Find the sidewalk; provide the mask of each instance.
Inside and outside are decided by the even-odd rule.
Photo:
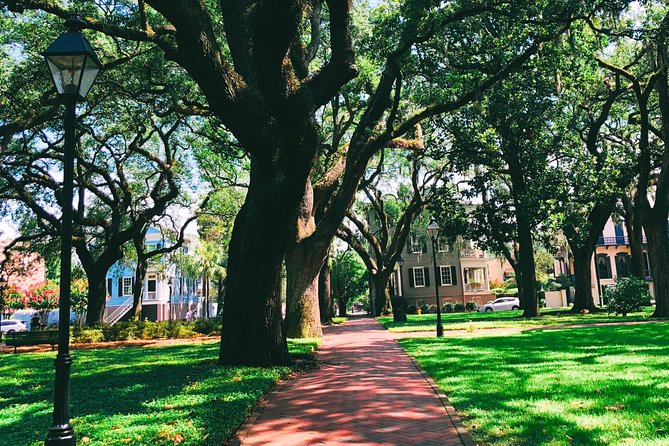
[[[473,442],[445,397],[402,350],[389,332],[371,318],[352,320],[342,325],[326,328],[324,344],[318,354],[320,369],[305,374],[280,386],[260,406],[231,442],[234,445],[284,445],[289,446],[312,445],[409,445],[474,446]]]

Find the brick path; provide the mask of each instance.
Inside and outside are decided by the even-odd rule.
[[[290,446],[313,445],[434,445],[449,446],[474,445],[446,398],[403,351],[390,334],[371,318],[352,320],[340,326],[327,327],[324,344],[318,354],[320,368],[285,383],[275,390],[266,401],[257,408],[255,413],[232,441],[232,445],[283,445]]]

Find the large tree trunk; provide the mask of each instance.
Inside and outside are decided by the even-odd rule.
[[[143,287],[144,281],[148,267],[148,262],[144,259],[138,259],[135,271],[135,281],[133,287],[133,305],[130,311],[133,316],[132,318],[135,322],[141,320],[142,308]]]
[[[581,247],[571,246],[574,264],[575,288],[574,304],[571,311],[574,312],[580,312],[584,310],[591,311],[596,311],[597,307],[595,305],[592,293],[591,262],[594,250],[588,247]]]
[[[320,323],[319,300],[319,274],[322,264],[316,260],[305,250],[303,245],[295,245],[286,254],[287,289],[286,298],[286,317],[285,324],[287,337],[294,338],[301,338],[322,337],[322,331]]]
[[[286,364],[290,362],[282,326],[281,301],[281,270],[296,211],[304,193],[304,185],[309,171],[299,171],[299,164],[295,163],[290,173],[266,162],[252,159],[251,178],[246,199],[236,218],[229,247],[229,257],[222,328],[222,336],[219,362],[223,364],[250,365],[271,365]],[[294,179],[296,175],[303,175],[300,181]]]
[[[319,299],[320,319],[322,324],[331,323],[333,315],[333,308],[331,294],[330,274],[331,270],[330,263],[330,255],[329,253],[324,262],[319,275]]]
[[[522,295],[520,298],[520,304],[523,311],[523,317],[535,317],[539,315],[539,305],[536,286],[536,276],[531,227],[522,210],[519,210],[517,215],[518,227],[519,257],[518,261],[521,277],[517,281],[520,290],[522,287]]]
[[[628,236],[628,240],[630,249],[630,275],[643,279],[645,279],[644,274],[643,245],[643,232],[640,212],[635,209],[631,200],[627,197],[623,197],[623,201],[625,213],[624,220]]]
[[[105,312],[107,295],[106,290],[106,272],[85,269],[88,281],[88,298],[86,318],[86,325],[93,325],[103,321]]]
[[[373,289],[375,306],[375,315],[379,316],[384,314],[384,310],[390,310],[389,275],[388,273],[379,272],[371,276],[371,284]]]
[[[656,307],[652,317],[669,317],[669,238],[666,218],[651,218],[646,221],[644,226],[648,240],[649,250],[649,258],[653,278]]]
[[[287,279],[286,294],[286,317],[285,324],[286,336],[293,338],[299,338],[322,337],[320,321],[318,284],[320,271],[330,247],[330,241],[325,244],[320,241],[308,239],[315,229],[313,190],[310,182],[306,181],[304,193],[294,222],[293,241],[287,249],[285,258]]]

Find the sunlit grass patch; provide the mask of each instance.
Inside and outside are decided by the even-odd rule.
[[[633,321],[644,321],[650,319],[654,308],[648,307],[641,312],[631,314],[625,317],[610,315],[606,313],[580,314],[569,314],[566,309],[559,310],[547,309],[542,310],[540,318],[519,318],[523,311],[478,312],[458,313],[442,313],[442,321],[445,330],[464,330],[471,332],[482,329],[525,327],[601,323]],[[394,322],[392,316],[378,317],[379,322],[391,332],[407,332],[436,331],[437,314],[423,314],[421,315],[407,315],[407,322]]]
[[[525,332],[513,335],[472,338],[413,338],[400,341],[434,379],[451,400],[476,439],[484,444],[517,445],[669,445],[669,324],[660,322],[633,326],[606,326]]]
[[[292,372],[290,367],[216,367],[219,342],[202,342],[164,347],[79,350],[73,352],[74,364],[72,370],[72,423],[79,439],[78,444],[103,445],[153,445],[157,444],[222,445],[232,436],[259,399],[281,378]],[[15,355],[0,355],[0,444],[18,446],[42,444],[51,420],[53,392],[53,359],[56,353],[24,353]],[[291,354],[301,359],[301,364],[310,363],[319,340],[288,341]]]

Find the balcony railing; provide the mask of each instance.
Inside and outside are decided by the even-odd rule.
[[[485,254],[484,251],[477,249],[463,249],[465,250],[461,250],[460,255],[461,258],[472,259],[481,259],[485,258]]]
[[[604,237],[600,236],[597,241],[597,245],[609,246],[624,245],[629,245],[629,237],[625,236]],[[642,241],[643,244],[646,244],[648,242],[644,234]]]

